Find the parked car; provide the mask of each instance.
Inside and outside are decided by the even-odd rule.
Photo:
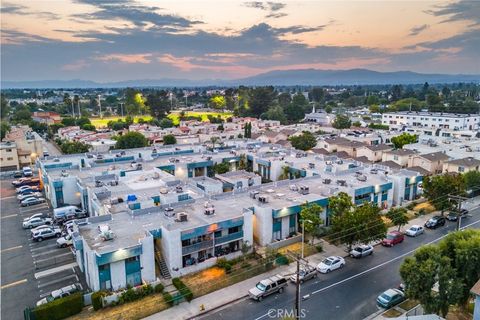
[[[315,267],[308,265],[306,265],[302,267],[299,272],[299,279],[300,283],[304,283],[303,282],[313,278],[316,278],[318,274],[317,275],[317,271]],[[293,274],[290,278],[290,280],[294,283],[296,283],[297,279],[297,275],[295,274]]]
[[[23,176],[28,177],[34,176],[33,175],[33,173],[31,168],[27,166],[28,167],[23,167],[22,170]]]
[[[20,178],[20,179],[12,181],[12,185],[16,187],[25,186],[23,185],[28,185],[28,183],[30,183],[32,179],[30,178]]]
[[[44,228],[42,229],[37,231],[33,233],[32,234],[32,240],[35,241],[41,242],[42,241],[45,239],[56,237],[60,237],[61,236],[61,232],[60,229],[56,228],[50,229]]]
[[[439,227],[440,226],[444,226],[446,222],[446,220],[444,217],[440,216],[434,216],[426,222],[424,226],[427,228],[431,229],[435,229]]]
[[[36,304],[37,307],[44,304],[51,302],[57,299],[65,297],[70,295],[81,290],[81,286],[78,284],[74,284],[67,286],[57,290],[52,291],[48,296],[38,301]]]
[[[66,207],[55,208],[53,214],[54,214],[54,218],[56,221],[63,222],[68,221],[74,219],[82,218],[86,217],[86,211],[78,208],[79,207],[73,206],[64,206]]]
[[[44,198],[37,198],[32,197],[25,199],[22,202],[21,200],[21,205],[22,207],[34,205],[38,204],[43,203],[46,201]]]
[[[35,198],[39,198],[42,197],[42,193],[38,192],[37,192],[29,191],[31,192],[26,192],[17,196],[17,199],[20,201],[22,201],[26,199],[31,197]]]
[[[43,225],[51,225],[52,223],[52,219],[50,218],[48,218],[34,217],[22,223],[23,228],[28,229],[34,228]]]
[[[63,248],[69,246],[71,246],[73,243],[73,239],[71,235],[66,235],[61,237],[56,240],[57,246]]]
[[[282,293],[284,289],[288,284],[286,279],[279,275],[277,275],[261,281],[257,283],[255,287],[249,290],[249,294],[250,298],[255,299],[253,300],[261,301],[264,297],[277,292]]]
[[[404,241],[404,235],[401,233],[397,231],[392,231],[387,234],[387,236],[382,241],[382,245],[391,247],[395,245]]]
[[[370,245],[359,245],[351,250],[350,252],[350,256],[354,258],[360,258],[365,256],[370,255],[373,253],[373,247]]]
[[[424,233],[424,229],[422,226],[416,225],[412,225],[410,228],[405,231],[405,235],[412,237],[415,237]]]
[[[48,214],[44,213],[38,213],[36,214],[35,214],[29,217],[23,219],[24,222],[34,218],[49,218]]]
[[[15,171],[13,175],[13,178],[21,178],[23,175],[24,174],[20,171]]]
[[[319,263],[317,267],[317,271],[321,273],[328,273],[334,270],[341,268],[345,265],[345,261],[344,258],[337,256],[331,256],[327,258],[326,258],[320,263]]]
[[[37,186],[25,185],[16,189],[17,194],[20,194],[31,191],[36,192],[41,191],[40,187]]]
[[[31,229],[31,234],[33,234],[44,229],[46,229],[54,231],[56,233],[61,233],[61,229],[54,225],[41,225],[35,228]]]
[[[405,294],[401,290],[395,289],[389,289],[387,290],[377,297],[377,305],[384,308],[390,308],[396,305],[405,300]]]
[[[455,221],[457,220],[459,215],[463,218],[469,213],[469,211],[465,209],[461,209],[460,213],[459,213],[456,211],[450,211],[446,217],[447,220],[451,221]]]

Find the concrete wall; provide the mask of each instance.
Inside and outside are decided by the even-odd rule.
[[[113,290],[118,290],[122,288],[126,287],[126,273],[125,260],[120,260],[122,261],[118,261],[110,263],[111,284]]]
[[[76,205],[80,205],[81,203],[81,194],[79,188],[78,190],[77,182],[77,178],[73,176],[72,176],[67,177],[62,179],[63,183],[63,193],[64,203],[67,204]]]
[[[153,236],[149,235],[139,241],[142,243],[142,255],[140,256],[142,281],[150,282],[155,281],[156,277],[155,276],[155,258],[154,247]]]
[[[260,246],[264,246],[270,243],[272,239],[272,232],[273,232],[272,228],[273,224],[272,209],[268,207],[261,207],[255,206],[254,225],[253,232]]]

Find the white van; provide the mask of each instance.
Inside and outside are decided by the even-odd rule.
[[[56,220],[65,221],[76,218],[82,218],[86,216],[86,212],[83,210],[75,206],[64,206],[66,207],[62,207],[54,209],[53,214],[54,212],[54,219]]]
[[[33,176],[33,173],[31,168],[27,166],[28,167],[23,167],[22,172],[24,177],[29,177]]]

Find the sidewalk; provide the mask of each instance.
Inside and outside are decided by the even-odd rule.
[[[276,274],[291,274],[295,268],[294,264],[278,267],[270,271],[227,287],[194,299],[190,303],[185,302],[158,313],[145,318],[147,320],[176,319],[189,319],[207,312],[217,309],[248,296],[248,290],[256,285],[257,282]],[[322,244],[323,248],[323,252],[308,256],[306,259],[310,264],[315,266],[319,263],[326,257],[334,255],[339,256],[346,257],[348,254],[345,247],[337,246],[331,244],[323,240],[316,244]],[[439,210],[434,212],[420,216],[411,220],[401,229],[405,229],[414,224],[422,225],[434,215],[440,214]],[[480,206],[480,196],[465,204],[464,208],[469,209]],[[390,232],[399,228],[395,226],[388,229]],[[206,310],[201,311],[202,304]]]

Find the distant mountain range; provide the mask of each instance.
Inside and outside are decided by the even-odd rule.
[[[213,79],[199,80],[175,79],[153,79],[131,80],[116,82],[107,82],[103,83],[86,80],[50,80],[28,81],[1,81],[1,88],[8,88],[109,88],[132,87],[178,87],[211,86],[264,85],[284,86],[301,85],[369,85],[402,84],[443,83],[471,82],[480,83],[480,75],[450,74],[425,74],[408,71],[388,72],[381,72],[364,69],[334,70],[301,69],[299,70],[276,70],[241,79],[231,80],[218,80]]]

